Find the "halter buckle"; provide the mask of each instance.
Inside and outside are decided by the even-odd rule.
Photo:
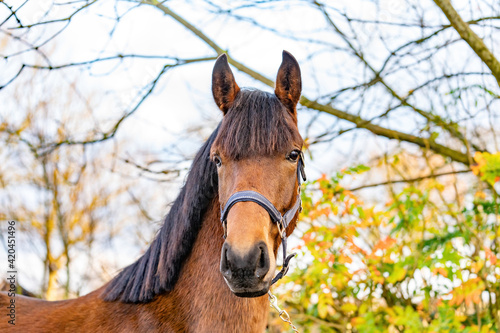
[[[277,226],[279,233],[279,234],[282,239],[286,237],[286,229],[284,225],[283,219],[283,215],[280,219],[281,220],[277,222]]]

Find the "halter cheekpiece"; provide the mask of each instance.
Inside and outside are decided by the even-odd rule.
[[[288,226],[296,214],[302,210],[301,204],[300,191],[301,179],[306,180],[303,157],[303,153],[301,151],[297,164],[297,170],[298,192],[296,200],[292,208],[283,214],[282,215],[279,211],[266,197],[259,193],[254,191],[240,191],[233,194],[227,201],[223,209],[221,205],[221,220],[224,230],[224,239],[226,236],[226,221],[230,210],[237,202],[254,202],[258,204],[266,210],[270,216],[272,221],[276,223],[277,225],[282,242],[283,264],[281,271],[273,278],[271,285],[278,281],[280,279],[287,273],[289,266],[289,261],[296,255],[294,254],[286,255],[286,244],[287,239],[286,230]]]

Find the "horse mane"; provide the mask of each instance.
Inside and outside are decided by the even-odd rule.
[[[191,252],[194,243],[200,230],[204,215],[218,192],[218,178],[215,164],[210,158],[210,148],[215,144],[224,155],[236,160],[262,154],[270,154],[287,151],[294,143],[303,144],[295,125],[296,119],[281,103],[275,95],[258,90],[244,89],[239,92],[234,102],[222,121],[201,148],[194,159],[185,184],[163,221],[162,227],[146,252],[135,262],[124,269],[107,284],[102,295],[105,301],[120,301],[128,303],[144,303],[152,301],[155,296],[172,290],[177,282],[183,264]]]
[[[214,144],[226,158],[237,160],[263,155],[273,155],[277,153],[285,153],[294,146],[302,147],[303,141],[296,127],[297,120],[295,114],[290,113],[275,95],[255,89],[246,89],[240,91],[226,115]]]
[[[128,303],[143,303],[151,301],[157,295],[172,290],[179,277],[182,265],[190,253],[201,226],[204,214],[218,191],[218,180],[216,166],[210,159],[210,148],[218,133],[219,125],[203,145],[196,155],[186,181],[170,210],[164,219],[162,227],[146,252],[134,263],[124,269],[108,283],[103,294],[105,301],[120,301]]]

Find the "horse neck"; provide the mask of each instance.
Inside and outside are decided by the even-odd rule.
[[[63,327],[68,331],[82,332],[103,331],[129,332],[133,331],[156,332],[253,332],[264,332],[267,323],[269,304],[266,296],[254,298],[239,298],[230,291],[219,271],[220,255],[223,242],[223,231],[219,221],[219,207],[217,197],[206,212],[201,229],[195,242],[191,253],[183,267],[178,282],[172,291],[157,296],[152,302],[141,304],[129,304],[118,301],[106,302],[101,296],[105,286],[85,296],[72,300],[57,302],[45,302],[21,296],[18,302],[19,318],[30,318],[30,320],[19,321],[19,330],[25,332],[55,331]],[[8,298],[0,294],[0,305],[7,306]]]
[[[223,230],[220,224],[220,211],[218,198],[215,198],[206,213],[198,236],[191,253],[182,269],[180,277],[174,289],[169,293],[159,296],[151,304],[150,309],[157,312],[160,320],[173,327],[177,327],[184,331],[201,332],[219,331],[234,332],[238,331],[251,332],[263,332],[266,326],[269,306],[267,296],[263,296],[255,298],[241,298],[234,295],[225,282],[219,270],[221,251],[223,243]]]

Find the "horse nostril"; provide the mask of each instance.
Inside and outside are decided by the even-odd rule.
[[[230,268],[228,258],[227,259],[228,248],[227,244],[224,244],[222,251],[221,257],[220,270],[224,277],[228,278],[227,279],[231,278],[232,273]]]
[[[257,263],[257,267],[255,273],[256,277],[260,278],[261,279],[266,275],[269,270],[269,266],[270,266],[269,262],[269,258],[267,248],[266,246],[261,245],[260,247],[259,245],[260,253],[259,259]]]
[[[265,265],[265,253],[261,248],[261,253],[259,263],[259,267],[264,267]]]

